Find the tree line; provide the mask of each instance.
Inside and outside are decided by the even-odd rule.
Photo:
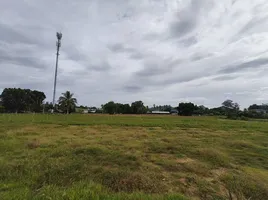
[[[16,112],[14,113],[23,112],[39,112],[42,110],[42,106],[41,106],[43,102],[46,97],[46,95],[42,92],[34,90],[33,91],[29,89],[11,88],[7,88],[5,89],[4,89],[1,95],[1,108],[0,110],[8,112]]]
[[[136,101],[131,104],[132,105],[126,104],[116,103],[112,101],[109,102],[101,106],[104,113],[113,114],[146,114],[148,110],[148,107],[144,105],[145,104],[141,101]]]
[[[170,105],[153,105],[153,107],[145,106],[142,100],[135,101],[130,104],[117,103],[113,101],[110,101],[105,104],[101,105],[101,108],[82,106],[83,105],[77,106],[77,100],[72,92],[67,91],[60,96],[55,106],[50,102],[44,102],[46,95],[41,91],[17,88],[5,88],[0,97],[0,113],[11,113],[40,112],[47,113],[52,111],[60,113],[66,113],[83,112],[86,110],[93,110],[97,113],[118,114],[148,114],[153,112],[151,111],[163,111],[171,113],[176,113],[183,116],[202,115],[208,115],[225,116],[231,119],[258,118],[268,118],[268,105],[266,104],[259,105],[255,104],[251,105],[246,109],[240,110],[239,104],[230,100],[225,100],[219,107],[213,108],[208,108],[202,105],[196,105],[191,102],[182,102],[178,104],[178,106],[174,107]]]
[[[16,113],[37,112],[35,113],[42,112],[48,112],[54,109],[56,110],[57,111],[63,112],[68,114],[75,111],[75,109],[77,102],[76,98],[73,97],[73,94],[68,91],[62,94],[59,98],[55,107],[55,109],[53,106],[53,104],[48,102],[44,103],[46,96],[43,92],[35,90],[16,88],[5,88],[0,96],[0,112],[3,113]]]

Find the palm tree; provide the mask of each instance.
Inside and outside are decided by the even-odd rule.
[[[64,93],[61,94],[63,95],[59,98],[58,102],[60,106],[60,107],[64,108],[67,114],[69,114],[69,113],[71,109],[71,108],[75,108],[75,107],[77,103],[77,102],[76,98],[73,98],[73,95],[75,94],[71,93],[69,92],[71,91],[67,91]]]

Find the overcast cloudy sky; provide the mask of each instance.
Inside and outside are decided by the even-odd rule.
[[[67,90],[74,92],[79,104],[94,106],[98,106],[111,100],[124,103],[130,103],[136,100],[143,100],[146,105],[161,104],[177,105],[181,101],[189,101],[211,107],[220,105],[225,99],[230,98],[237,102],[244,108],[253,103],[268,103],[268,0],[113,0],[0,0],[0,92],[6,87],[17,87],[34,89],[44,91],[48,101],[52,101],[56,46],[56,31],[62,31],[63,35],[59,67],[57,97],[63,92]]]

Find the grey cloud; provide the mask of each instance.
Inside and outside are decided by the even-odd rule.
[[[31,68],[42,69],[48,68],[47,67],[39,58],[27,56],[22,56],[10,55],[4,52],[5,51],[0,51],[0,64],[14,64],[23,66]]]
[[[213,56],[213,54],[209,53],[196,53],[192,56],[191,57],[190,59],[193,61],[197,61],[208,58],[209,57]]]
[[[53,86],[53,82],[43,77],[38,77],[38,78],[33,75],[33,73],[37,73],[34,75],[41,74],[43,73],[41,72],[36,71],[32,69],[30,74],[29,72],[26,68],[22,69],[19,68],[14,65],[8,65],[6,66],[8,67],[1,71],[0,76],[0,89],[2,89],[8,87],[18,87],[32,89],[44,90],[48,88],[48,87],[51,82],[51,89]],[[8,69],[12,69],[9,72]],[[12,77],[12,80],[10,80],[10,77]],[[16,73],[13,72],[15,71]],[[29,73],[24,73],[27,72]]]
[[[177,60],[167,59],[161,60],[157,59],[155,60],[145,61],[143,69],[137,72],[136,73],[134,77],[133,75],[133,81],[141,86],[145,85],[149,87],[164,87],[175,84],[180,83],[184,83],[193,81],[202,78],[206,77],[211,76],[211,73],[193,73],[189,74],[185,73],[181,74],[178,74],[178,76],[171,76],[175,67],[181,64],[182,60],[176,59]],[[160,77],[155,77],[158,76]]]
[[[185,19],[181,19],[180,21],[176,22],[173,23],[170,28],[171,34],[175,37],[180,37],[187,34],[188,33],[193,30],[196,24],[195,19],[193,19],[190,17],[185,17]]]
[[[103,63],[97,64],[92,64],[87,67],[89,70],[92,70],[100,72],[108,71],[112,69],[112,66],[106,61],[101,62]]]
[[[223,69],[218,72],[220,73],[233,73],[242,71],[246,69],[257,68],[259,68],[263,66],[268,64],[268,58],[259,58],[261,59],[257,59],[240,64],[230,66],[226,67]]]
[[[237,40],[241,39],[241,36],[246,35],[248,35],[253,33],[257,33],[261,30],[258,28],[262,28],[265,23],[267,23],[268,18],[265,16],[266,17],[258,18],[253,18],[248,22],[234,35],[230,41],[230,43],[237,41]]]
[[[179,44],[183,46],[184,47],[189,47],[196,44],[198,41],[196,37],[195,36],[192,36],[188,37],[184,39],[179,40]]]
[[[109,44],[108,49],[114,52],[122,52],[124,48],[124,46],[122,44],[118,43],[116,44],[110,45]]]
[[[160,75],[171,73],[174,68],[177,65],[181,63],[181,60],[174,60],[170,59],[160,60],[157,58],[154,59],[156,60],[149,60],[144,62],[144,68],[136,73],[136,76],[143,77],[151,76]]]
[[[143,40],[147,41],[160,40],[165,40],[169,38],[163,35],[164,34],[156,33],[152,32],[152,33],[147,34],[143,36]]]
[[[232,0],[232,5],[234,5],[237,1],[238,0]]]
[[[88,56],[83,53],[82,51],[77,48],[73,46],[68,46],[64,49],[67,49],[63,52],[65,52],[68,58],[68,59],[76,61],[84,61],[88,59]]]
[[[170,33],[172,37],[179,37],[177,38],[184,36],[193,31],[198,24],[198,16],[202,6],[204,0],[200,0],[196,1],[197,0],[191,0],[190,5],[185,9],[179,12],[176,17],[177,19],[174,20],[170,25]]]
[[[117,18],[118,20],[122,20],[131,19],[133,17],[132,13],[128,13],[127,12],[123,13],[117,14]]]
[[[13,87],[18,87],[30,89],[44,90],[46,87],[47,89],[48,83],[40,81],[27,81],[25,82],[19,82],[15,83],[15,86]],[[51,87],[53,86],[51,83]]]
[[[129,47],[125,47],[123,44],[117,43],[116,44],[110,45],[108,45],[108,49],[113,52],[118,53],[122,53],[126,52],[130,53],[135,52],[135,49]]]
[[[0,40],[5,42],[8,43],[14,44],[15,43],[21,43],[34,44],[34,41],[30,38],[20,33],[13,28],[7,25],[3,24],[0,23],[0,31],[1,35]]]
[[[193,81],[202,77],[204,76],[200,74],[199,75],[193,74],[191,75],[187,75],[180,77],[171,79],[163,80],[165,81],[160,81],[160,85],[170,85],[180,83],[184,83]]]
[[[176,78],[167,79],[159,82],[160,85],[169,85],[181,83],[185,83],[194,81],[204,78],[212,77],[211,76],[215,73],[211,72],[207,72],[201,73],[202,72],[198,72],[194,73],[182,75],[179,74]]]
[[[127,86],[125,86],[124,85],[123,90],[130,93],[135,92],[139,92],[143,90],[143,87],[139,86],[131,85]]]
[[[230,41],[231,43],[236,41],[242,38],[240,37],[247,34],[255,33],[253,32],[258,32],[258,26],[263,26],[263,24],[267,22],[267,17],[263,17],[259,19],[254,18],[249,21],[246,25],[239,30],[237,34],[236,33]]]
[[[166,31],[156,32],[152,32],[148,33],[143,36],[143,40],[148,41],[158,41],[165,42],[175,37],[175,38],[179,38],[186,35],[186,34],[191,32],[196,26],[198,21],[198,15],[200,8],[202,5],[201,1],[205,0],[200,0],[200,1],[196,2],[191,1],[190,5],[184,10],[180,12],[176,12],[174,15],[174,19],[169,23],[168,28],[168,35]],[[194,44],[197,43],[197,38],[194,36],[190,36],[181,40],[180,39],[179,44],[186,47]],[[160,19],[162,20],[157,20],[156,23],[158,23],[164,19]],[[194,11],[195,14],[191,13]]]
[[[136,77],[136,82],[137,82],[141,85],[145,85],[149,87],[155,87],[160,88],[158,87],[164,88],[171,85],[182,83],[186,83],[194,81],[207,77],[210,77],[214,74],[209,72],[208,72],[206,73],[201,73],[183,74],[178,74],[178,76],[172,76],[174,77],[167,76],[163,76],[159,78],[156,78],[152,77],[152,75]],[[167,75],[166,73],[165,75]]]
[[[223,81],[232,80],[237,78],[237,76],[227,75],[221,75],[223,76],[218,76],[212,79],[212,80],[219,81]]]
[[[200,54],[196,54],[192,56],[191,59],[193,61],[198,61],[204,59],[202,58],[206,58],[202,55]]]
[[[86,55],[83,51],[75,47],[72,47],[70,46],[65,48],[68,49],[64,51],[66,54],[68,59],[75,61],[84,66],[86,66],[86,69],[90,71],[96,71],[101,72],[108,71],[113,68],[112,67],[108,61],[106,59],[102,58],[102,60],[97,62],[97,63],[94,62],[95,58],[91,58],[91,57]],[[86,72],[82,72],[80,71],[76,73],[80,75],[84,73],[86,74]]]
[[[75,80],[73,76],[69,76],[61,74],[62,75],[58,76],[58,86],[69,87],[75,84],[76,78]]]
[[[135,52],[131,54],[130,57],[132,59],[136,60],[140,60],[146,57],[146,55],[141,53],[142,52]]]
[[[259,20],[253,19],[251,20],[239,31],[238,35],[241,34],[242,34],[253,28],[257,25],[259,24]]]
[[[108,49],[113,52],[116,53],[130,53],[129,58],[136,60],[140,60],[144,58],[145,57],[147,56],[143,53],[133,48],[129,47],[125,47],[123,44],[117,43],[118,44],[108,45]]]

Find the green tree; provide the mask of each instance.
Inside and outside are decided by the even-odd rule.
[[[131,104],[132,113],[135,114],[145,114],[147,111],[147,109],[144,105],[142,101],[136,101]]]
[[[194,112],[194,114],[203,115],[205,115],[209,113],[209,109],[206,107],[202,105],[200,106],[196,106],[196,108]]]
[[[4,106],[0,105],[0,113],[4,113],[5,111],[5,110]]]
[[[188,103],[179,103],[179,105],[177,109],[178,109],[178,114],[184,116],[189,116],[193,115],[195,110],[196,110],[196,106],[192,103],[190,102]]]
[[[111,114],[115,114],[117,109],[117,105],[118,106],[115,102],[114,104],[114,101],[111,101],[107,103],[102,106],[103,109],[105,113]]]
[[[209,109],[208,113],[211,115],[216,115],[217,116],[221,115],[225,115],[225,111],[224,107],[215,107],[217,108],[213,108]]]
[[[233,101],[228,99],[229,100],[225,100],[222,104],[223,108],[224,106],[226,116],[231,119],[236,119],[238,117],[239,109],[239,104],[234,102]]]
[[[131,106],[128,104],[123,104],[123,112],[121,113],[126,114],[131,114]]]
[[[13,88],[5,88],[2,93],[1,96],[2,105],[5,107],[5,111],[8,112],[20,112],[27,111],[31,112],[32,111],[36,112],[40,112],[42,107],[42,103],[43,101],[46,97],[44,93],[36,90],[33,91],[29,89]]]
[[[53,109],[53,105],[52,102],[47,102],[42,105],[44,112],[49,112]]]
[[[234,102],[233,101],[228,99],[229,100],[225,100],[222,104],[222,106],[228,109],[235,110],[239,110],[239,104]]]
[[[259,105],[255,104],[251,105],[250,105],[248,109],[249,110],[261,110],[267,112],[268,110],[268,105],[266,104]]]
[[[69,91],[66,91],[64,94],[63,92],[61,97],[59,97],[58,104],[59,102],[59,107],[65,112],[68,114],[72,111],[75,110],[76,105],[77,103],[77,99],[73,97],[74,94]]]
[[[19,88],[5,88],[2,93],[1,97],[2,99],[2,103],[5,108],[7,112],[15,112],[17,113],[22,111],[25,110],[26,106],[24,99],[24,95],[25,91]]]
[[[170,105],[156,105],[154,104],[152,108],[151,108],[148,110],[155,111],[162,111],[171,112],[172,108],[172,106]]]
[[[44,93],[39,91],[33,90],[35,91],[31,91],[31,110],[35,112],[41,112],[43,108],[42,106],[43,102],[44,101],[46,97]]]
[[[129,104],[116,103],[112,101],[111,101],[107,103],[106,104],[101,106],[104,112],[104,113],[115,114],[115,113],[120,114],[131,114],[132,112],[131,108]]]

